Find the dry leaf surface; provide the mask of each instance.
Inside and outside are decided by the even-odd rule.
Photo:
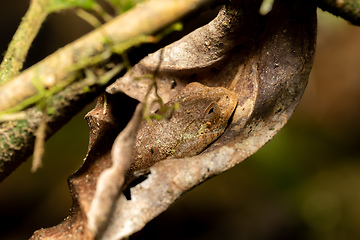
[[[84,164],[80,170],[70,178],[69,183],[74,201],[72,213],[64,222],[55,227],[36,231],[32,238],[52,238],[93,239],[96,233],[98,239],[122,239],[141,229],[144,225],[163,211],[182,194],[194,186],[213,176],[225,171],[242,161],[255,152],[276,134],[290,118],[304,91],[312,65],[315,48],[316,22],[316,6],[310,1],[294,1],[276,0],[272,11],[264,17],[258,13],[261,1],[247,1],[231,1],[230,5],[224,7],[213,21],[189,34],[178,41],[146,57],[123,77],[107,88],[107,102],[101,97],[95,109],[87,115],[90,131],[89,151]],[[237,107],[223,135],[199,155],[187,158],[167,160],[158,163],[151,167],[148,178],[130,190],[131,200],[126,199],[119,186],[113,187],[118,194],[113,199],[111,209],[98,218],[102,210],[98,207],[97,214],[89,213],[97,186],[110,183],[98,181],[99,177],[105,169],[112,167],[111,151],[121,154],[123,145],[112,144],[120,131],[121,110],[123,103],[118,102],[117,95],[120,91],[142,102],[151,84],[151,80],[142,77],[147,74],[154,74],[156,69],[158,92],[165,102],[171,98],[190,82],[200,82],[208,86],[222,86],[234,91],[238,98]],[[88,226],[88,222],[97,222],[98,226]],[[149,97],[155,99],[154,94]]]

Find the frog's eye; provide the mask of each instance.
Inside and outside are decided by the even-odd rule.
[[[209,105],[206,109],[204,113],[203,117],[206,122],[213,122],[217,120],[219,118],[220,114],[220,109],[217,103],[215,102],[213,102],[209,104]]]

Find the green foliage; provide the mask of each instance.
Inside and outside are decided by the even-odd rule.
[[[183,29],[183,24],[181,22],[177,22],[173,24],[163,30],[163,31],[156,35],[156,37],[160,39],[175,31],[182,31]]]
[[[53,0],[49,2],[48,11],[51,12],[57,11],[69,8],[78,7],[89,10],[94,8],[97,4],[98,3],[94,0]]]
[[[115,10],[117,14],[119,14],[127,11],[132,8],[138,3],[144,1],[142,0],[107,0],[109,3]]]

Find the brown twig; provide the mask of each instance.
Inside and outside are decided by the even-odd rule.
[[[73,76],[74,72],[72,67],[75,63],[79,64],[83,68],[93,64],[93,57],[107,58],[110,57],[111,46],[119,44],[123,42],[128,41],[141,35],[151,35],[164,28],[190,12],[204,4],[212,2],[211,0],[176,0],[168,1],[154,0],[140,5],[105,24],[101,27],[59,50],[42,61],[25,71],[10,82],[0,87],[0,111],[4,111],[17,105],[26,99],[38,93],[38,89],[34,85],[33,80],[37,81],[46,88],[50,88],[59,83]]]
[[[136,109],[132,118],[126,127],[118,136],[114,142],[113,148],[111,154],[112,164],[111,168],[107,169],[103,172],[101,174],[97,183],[96,191],[94,196],[94,200],[91,204],[91,206],[87,215],[89,229],[95,233],[100,235],[103,228],[110,216],[113,209],[113,205],[116,199],[119,195],[122,187],[125,181],[124,177],[130,166],[132,154],[132,150],[134,145],[138,127],[142,119],[142,104],[138,104]]]
[[[325,11],[327,11],[348,21],[355,25],[356,25],[360,26],[360,4],[358,0],[318,0],[317,3],[320,8]]]
[[[0,112],[20,105],[23,101],[39,93],[39,85],[44,89],[50,89],[70,79],[77,80],[82,75],[77,75],[77,72],[95,65],[111,56],[111,49],[114,45],[128,41],[140,35],[152,35],[199,7],[211,4],[214,0],[172,0],[165,1],[153,0],[136,7],[83,37],[59,50],[45,59],[26,70],[9,82],[0,87]],[[0,182],[8,175],[33,152],[34,134],[40,122],[41,113],[34,107],[26,111],[27,120],[3,123],[0,127],[0,146],[2,150],[0,154]],[[54,133],[98,94],[101,89],[101,83],[91,82],[86,80],[71,84],[56,95],[51,96],[51,100],[55,113],[48,118],[48,124],[51,129],[48,133],[47,138]],[[93,86],[92,91],[88,92],[89,86]]]

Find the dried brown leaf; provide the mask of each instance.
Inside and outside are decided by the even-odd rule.
[[[78,239],[91,239],[95,236],[87,227],[87,216],[95,191],[96,182],[100,173],[111,165],[110,153],[112,144],[117,134],[116,128],[119,116],[101,114],[108,108],[116,108],[116,96],[120,91],[143,102],[152,80],[141,77],[147,74],[153,74],[157,68],[156,79],[159,93],[166,102],[190,82],[197,81],[209,86],[222,86],[234,91],[238,97],[238,105],[225,133],[202,153],[193,157],[179,159],[165,160],[152,166],[148,178],[131,189],[131,200],[127,200],[121,193],[114,203],[114,210],[98,239],[122,239],[141,229],[144,225],[163,211],[183,193],[209,178],[227,170],[242,161],[255,152],[276,134],[290,118],[304,91],[312,65],[315,47],[316,23],[316,6],[310,1],[289,1],[281,0],[275,1],[272,11],[266,16],[259,15],[259,8],[262,1],[243,0],[245,1],[231,1],[230,5],[223,8],[215,19],[207,25],[194,31],[180,40],[145,58],[123,77],[107,88],[110,98],[107,105],[99,104],[88,116],[88,121],[91,128],[91,136],[88,155],[85,164],[70,180],[70,185],[74,199],[73,214],[63,223],[53,228],[37,231],[33,237],[35,239],[41,236],[52,236],[65,232]]]

